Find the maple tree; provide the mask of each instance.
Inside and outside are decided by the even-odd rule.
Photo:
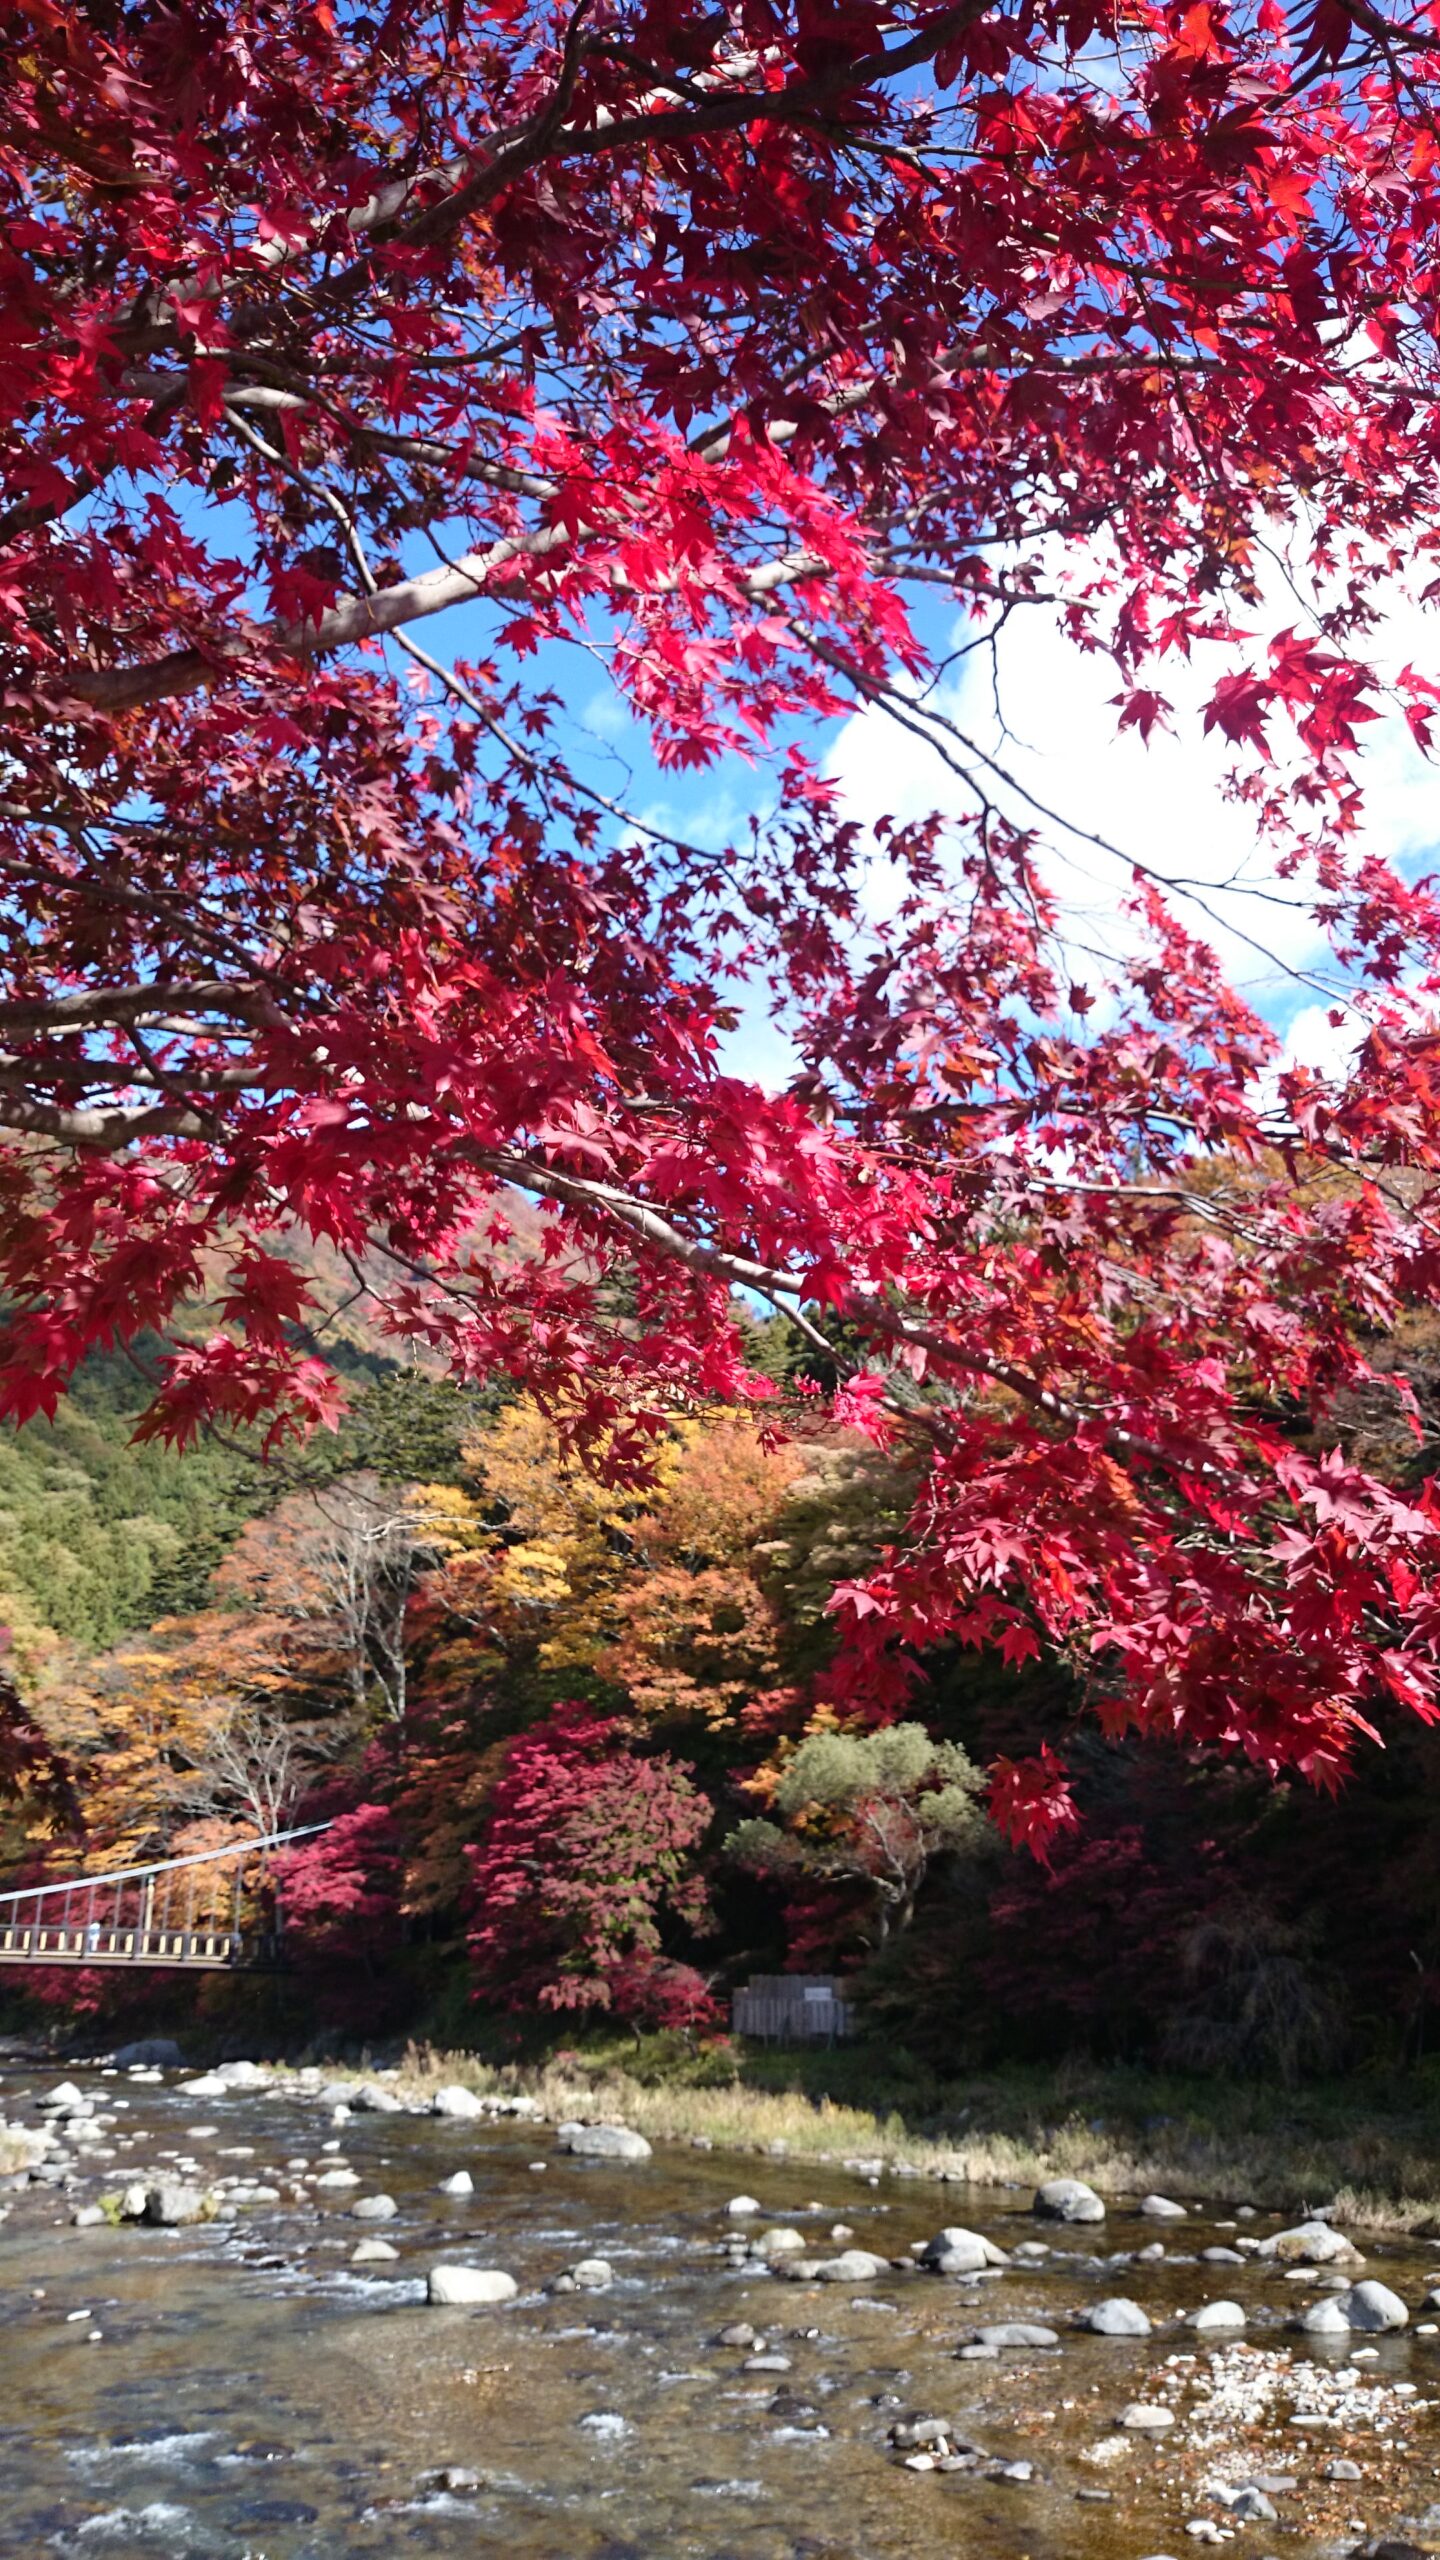
[[[646,2024],[681,2024],[708,2016],[711,2002],[699,1973],[663,1956],[660,1922],[667,1916],[696,1929],[706,1921],[706,1891],[690,1860],[710,1823],[710,1808],[684,1765],[665,1753],[621,1755],[622,1727],[576,1704],[567,1704],[512,1746],[491,1796],[485,1836],[471,1852],[469,1952],[476,1995],[504,2008],[599,2009]]]
[[[1435,689],[1415,669],[1384,683],[1366,656],[1390,583],[1436,547],[1435,30],[1429,10],[1322,0],[1292,26],[1275,0],[727,0],[515,0],[269,9],[252,0],[19,0],[0,109],[4,994],[0,1001],[0,1401],[14,1417],[50,1410],[94,1345],[158,1336],[145,1434],[255,1426],[275,1441],[336,1415],[292,1233],[323,1239],[393,1333],[418,1337],[467,1381],[508,1372],[620,1483],[637,1482],[677,1407],[758,1396],[731,1292],[768,1299],[839,1373],[838,1418],[926,1456],[912,1531],[844,1594],[836,1697],[862,1720],[902,1714],[921,1650],[955,1642],[1070,1653],[1100,1714],[1334,1781],[1383,1697],[1432,1716],[1440,1680],[1440,1501],[1299,1445],[1288,1425],[1365,1376],[1368,1335],[1438,1296],[1440,912],[1360,836],[1356,748],[1392,701],[1425,740]],[[1079,986],[1036,841],[1005,821],[989,762],[930,691],[917,600],[934,593],[987,626],[1044,598],[1115,667],[1120,725],[1164,723],[1167,658],[1218,652],[1204,723],[1235,743],[1239,789],[1292,897],[1330,934],[1334,1006],[1360,1032],[1353,1067],[1330,1080],[1293,1065],[1211,955],[1191,885],[1136,867],[1136,954]],[[777,812],[720,854],[631,811],[568,749],[553,677],[566,647],[607,673],[663,763],[697,765],[737,745],[774,758]],[[884,836],[900,891],[880,929],[865,904],[870,848],[796,738],[861,703],[930,740],[967,789],[970,818]],[[721,1070],[716,1045],[754,978],[768,976],[803,1065],[782,1094]],[[1065,1824],[1068,1778],[1054,1753],[999,1772],[996,1808],[1017,1838]],[[1263,561],[1285,548],[1309,597],[1268,641],[1250,628]],[[543,1204],[538,1243],[513,1241],[515,1193]]]

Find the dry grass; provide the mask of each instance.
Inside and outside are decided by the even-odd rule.
[[[977,2084],[974,2106],[955,2105],[949,2128],[929,2111],[923,2133],[901,2116],[797,2088],[767,2088],[736,2079],[720,2086],[693,2085],[678,2077],[638,2076],[608,2058],[492,2068],[472,2055],[420,2047],[407,2054],[403,2082],[416,2097],[449,2080],[486,2092],[528,2093],[553,2122],[569,2116],[623,2121],[651,2137],[753,2153],[781,2145],[795,2158],[839,2162],[860,2158],[919,2174],[987,2185],[1029,2186],[1056,2175],[1081,2176],[1106,2195],[1169,2193],[1181,2199],[1217,2198],[1292,2211],[1330,2203],[1352,2227],[1402,2231],[1440,2217],[1440,2158],[1422,2120],[1377,2120],[1337,2102],[1335,2125],[1289,2122],[1270,2100],[1271,2121],[1245,2123],[1245,2104],[1236,2091],[1217,2086],[1211,2102],[1223,2125],[1194,2111],[1130,2127],[1069,2103],[1056,2083],[1010,2086],[996,2077]],[[1109,2093],[1133,2104],[1136,2091],[1118,2080]],[[1107,2092],[1103,2073],[1086,2089],[1087,2100]]]

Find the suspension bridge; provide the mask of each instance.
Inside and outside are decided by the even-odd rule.
[[[313,1824],[179,1857],[0,1893],[0,1965],[143,1966],[174,1968],[274,1970],[283,1963],[283,1920],[279,1882],[268,1866],[271,1853],[327,1830],[329,1824]]]

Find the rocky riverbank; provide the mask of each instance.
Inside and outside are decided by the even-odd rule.
[[[1440,2251],[1344,2231],[1326,2214],[1269,2215],[1248,2198],[1106,2197],[1073,2176],[1019,2191],[902,2177],[862,2155],[820,2171],[769,2151],[743,2191],[706,2149],[657,2145],[631,2125],[545,2117],[535,2095],[387,2073],[345,2074],[235,2062],[198,2074],[145,2061],[9,2077],[1,2261],[11,2347],[33,2359],[42,2418],[3,2431],[31,2541],[0,2536],[0,2550],[171,2549],[229,2555],[226,2461],[243,2462],[261,2409],[298,2408],[282,2460],[305,2515],[269,2517],[265,2560],[387,2550],[380,2526],[401,2513],[417,2549],[710,2559],[940,2560],[961,2539],[984,2560],[1044,2547],[1084,2560],[1143,2560],[1220,2539],[1339,2555],[1385,2541],[1440,2547]],[[183,2524],[143,2525],[154,2465],[131,2408],[172,2402],[216,2444],[214,2373],[231,2362],[247,2379],[226,2420],[234,2446],[187,2463]],[[127,2493],[109,2507],[53,2494],[60,2478],[97,2459]],[[37,2541],[34,2513],[60,2519]]]

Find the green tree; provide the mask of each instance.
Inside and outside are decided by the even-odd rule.
[[[928,1870],[936,1858],[979,1848],[987,1833],[978,1800],[985,1780],[958,1744],[934,1740],[922,1724],[907,1723],[865,1732],[834,1730],[814,1733],[801,1743],[775,1784],[771,1803],[785,1826],[764,1818],[743,1822],[726,1842],[729,1853],[742,1863],[765,1871],[864,1883],[873,1890],[875,1943],[908,1926]]]

